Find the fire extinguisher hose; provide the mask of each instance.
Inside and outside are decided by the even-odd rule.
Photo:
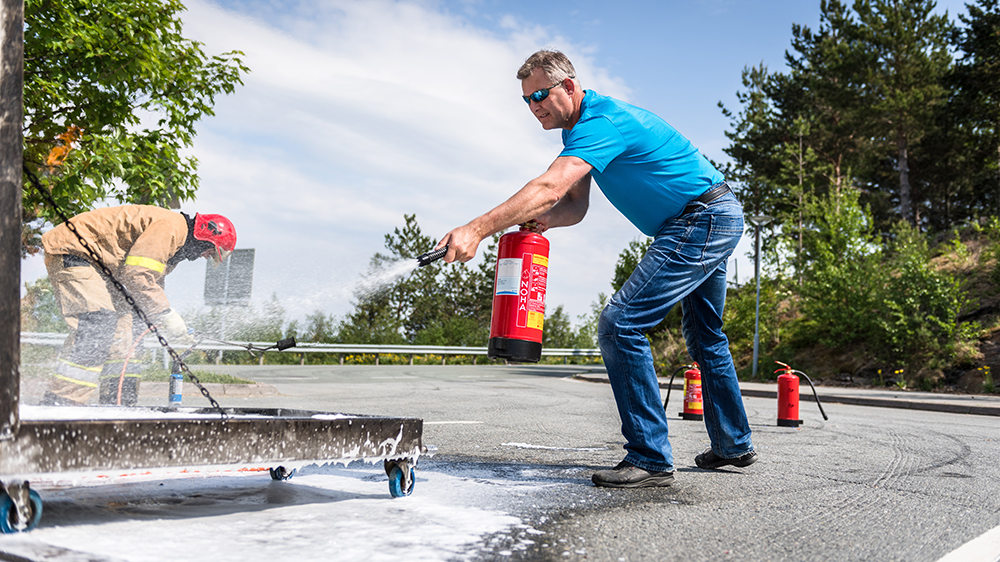
[[[668,389],[664,403],[664,410],[666,410],[669,401],[670,393],[672,388],[672,384],[677,373],[678,373],[686,369],[693,368],[693,365],[683,365],[675,370],[670,377],[668,385]]]
[[[792,372],[805,378],[810,385],[813,391],[815,399],[822,415],[824,420],[828,420],[828,418],[824,411],[816,390],[814,385],[810,378],[803,372],[796,370],[792,370]]]

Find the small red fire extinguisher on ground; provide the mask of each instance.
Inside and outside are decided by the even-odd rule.
[[[829,420],[823,409],[814,385],[811,380],[805,373],[792,369],[789,365],[776,361],[781,367],[774,372],[781,373],[778,377],[778,408],[777,425],[787,427],[797,427],[804,422],[799,419],[799,380],[796,374],[803,375],[812,387],[816,401],[824,420]]]
[[[668,386],[668,390],[664,405],[666,410],[674,377],[680,371],[686,369],[684,375],[684,399],[683,410],[679,415],[686,420],[703,420],[703,405],[702,394],[701,373],[696,362],[695,364],[680,366],[671,376]]]
[[[540,234],[533,231],[533,222],[523,224],[518,231],[504,234],[500,239],[498,249],[490,336],[488,348],[488,357],[505,359],[520,362],[539,362],[541,355],[548,267],[549,241]]]

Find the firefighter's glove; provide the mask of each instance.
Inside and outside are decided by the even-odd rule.
[[[178,313],[172,309],[168,309],[157,316],[157,318],[153,321],[171,346],[178,347],[190,347],[196,343],[192,335],[189,334],[188,329],[184,321]]]

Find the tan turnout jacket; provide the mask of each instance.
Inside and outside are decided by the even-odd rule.
[[[184,246],[188,233],[188,225],[184,216],[177,212],[154,206],[142,205],[127,205],[117,207],[103,208],[83,213],[70,219],[82,236],[129,291],[147,314],[158,314],[170,307],[162,286],[163,277],[173,269],[167,262]],[[93,261],[77,238],[64,223],[42,235],[42,244],[47,257],[70,254]]]

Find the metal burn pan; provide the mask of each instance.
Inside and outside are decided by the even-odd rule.
[[[422,420],[283,409],[225,409],[228,418],[223,420],[216,409],[199,409],[76,407],[51,409],[57,419],[21,419],[16,438],[0,443],[0,475],[24,477],[36,474],[112,470],[291,462],[336,462],[417,459],[422,452]]]

